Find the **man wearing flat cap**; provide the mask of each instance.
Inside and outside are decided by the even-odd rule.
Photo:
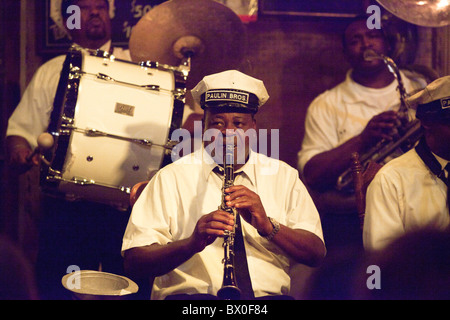
[[[424,135],[417,146],[401,156],[391,161],[380,169],[368,188],[366,202],[366,211],[363,234],[364,245],[367,250],[376,250],[384,248],[395,239],[408,232],[423,228],[446,229],[450,225],[448,186],[449,182],[450,158],[450,75],[438,79],[431,83],[423,90],[409,98],[408,102],[411,108],[416,111],[416,118],[420,119]]]
[[[316,266],[322,262],[325,252],[319,215],[296,170],[282,162],[251,150],[246,133],[256,129],[255,114],[268,98],[264,85],[261,81],[234,70],[230,70],[205,77],[193,90],[193,95],[205,111],[203,121],[203,147],[163,168],[152,179],[135,204],[124,236],[122,250],[128,275],[138,278],[155,277],[151,299],[216,299],[224,278],[224,239],[227,230],[231,231],[239,219],[241,225],[235,229],[242,230],[246,263],[235,263],[237,286],[242,292],[241,299],[266,298],[288,298],[290,285],[289,269],[292,262]],[[232,186],[222,191],[223,161],[218,156],[228,141],[233,141],[235,153],[234,166],[235,180]],[[224,192],[226,205],[237,210],[236,220],[228,212],[218,209],[222,202]],[[251,283],[247,286],[240,276],[246,264]],[[241,141],[246,148],[238,148]],[[210,133],[206,139],[206,132]]]

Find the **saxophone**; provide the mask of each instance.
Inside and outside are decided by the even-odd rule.
[[[239,300],[241,295],[241,291],[238,287],[236,281],[234,262],[234,247],[235,231],[236,223],[231,231],[226,230],[223,244],[224,250],[224,257],[223,261],[224,265],[224,271],[222,287],[217,294],[220,299],[227,300]],[[225,189],[232,186],[234,182],[234,144],[226,144],[226,148],[224,156],[224,174],[222,192],[222,201],[219,210],[225,211],[232,215],[236,218],[237,214],[236,209],[227,206],[225,199],[226,194]]]
[[[398,129],[399,134],[395,136],[392,140],[383,139],[365,153],[360,156],[360,162],[363,169],[367,168],[370,162],[373,162],[381,165],[389,159],[399,155],[413,148],[422,135],[420,121],[416,119],[412,120],[408,120],[408,111],[409,107],[406,100],[408,96],[404,87],[399,69],[392,58],[379,54],[369,48],[364,53],[364,58],[366,61],[377,60],[383,60],[389,70],[394,76],[398,84],[398,89],[400,96],[400,106],[398,111],[402,124]],[[348,190],[353,183],[352,170],[353,169],[349,168],[338,177],[336,185],[336,190]]]

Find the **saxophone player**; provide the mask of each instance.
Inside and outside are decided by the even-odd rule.
[[[288,273],[291,261],[312,266],[318,266],[324,257],[325,251],[319,215],[305,187],[299,179],[297,170],[276,159],[272,159],[250,148],[250,131],[256,132],[256,122],[254,115],[269,97],[262,81],[233,70],[207,76],[193,90],[193,96],[204,110],[203,127],[203,147],[163,168],[152,179],[135,204],[124,236],[122,250],[128,275],[133,278],[155,277],[151,295],[151,299],[216,299],[223,282],[224,236],[235,228],[241,230],[250,280],[250,293],[242,295],[244,299],[263,298],[289,298],[290,279]],[[226,206],[236,209],[238,218],[218,208],[223,198],[222,185],[223,157],[218,156],[229,138],[235,142],[234,169],[235,177],[234,184],[224,189]],[[241,274],[243,263],[235,263],[236,274]],[[241,278],[237,277],[237,286],[243,291]],[[235,240],[235,259],[239,255]],[[270,167],[277,170],[264,170]]]
[[[335,188],[339,175],[351,166],[351,153],[356,152],[363,154],[382,139],[392,139],[401,120],[396,108],[400,103],[398,85],[394,75],[381,60],[365,60],[364,53],[368,50],[380,55],[391,56],[391,47],[382,29],[368,29],[366,24],[367,16],[361,16],[352,21],[345,29],[343,37],[343,52],[351,67],[344,81],[316,97],[308,108],[305,123],[305,133],[301,148],[298,154],[298,168],[315,201],[322,218],[324,235],[329,251],[349,245],[353,245],[362,248],[361,232],[353,193],[339,191]],[[408,77],[404,70],[400,70],[406,92],[416,91],[426,85],[425,81]]]

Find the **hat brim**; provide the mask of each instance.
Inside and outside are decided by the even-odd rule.
[[[247,105],[238,103],[236,102],[209,102],[202,105],[202,109],[206,110],[210,110],[216,113],[249,113],[254,114],[258,111],[258,107],[251,107]]]
[[[446,106],[442,104],[442,99],[438,99],[424,104],[417,104],[416,118],[423,120],[433,121],[440,122],[445,121],[450,119],[450,107],[446,107]]]

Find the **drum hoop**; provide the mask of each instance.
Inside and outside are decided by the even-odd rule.
[[[81,51],[70,49],[66,56],[60,76],[49,124],[47,131],[54,137],[55,145],[42,156],[51,164],[50,166],[42,165],[40,175],[40,185],[46,189],[58,187],[60,181],[54,180],[50,181],[47,177],[60,174],[63,168],[65,162],[65,158],[70,144],[70,139],[71,135],[60,134],[62,123],[64,118],[73,119],[77,100],[79,84],[79,78],[75,77],[68,77],[74,68],[81,69],[82,63],[82,56]]]

